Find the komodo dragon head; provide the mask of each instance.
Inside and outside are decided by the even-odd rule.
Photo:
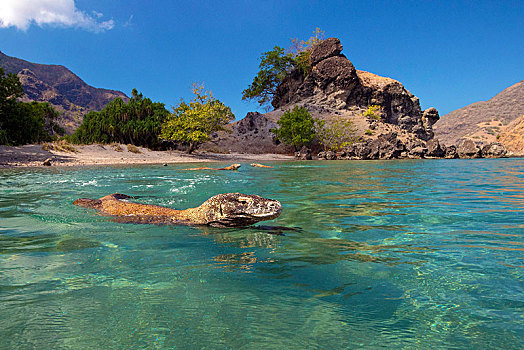
[[[205,216],[208,225],[221,227],[240,226],[248,226],[260,221],[270,220],[279,216],[282,210],[282,206],[280,202],[275,200],[264,198],[257,195],[249,195],[238,193],[228,193],[216,195],[210,198],[201,205],[194,209]]]

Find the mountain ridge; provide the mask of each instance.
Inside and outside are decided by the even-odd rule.
[[[486,101],[479,101],[453,111],[441,117],[439,121],[434,125],[434,131],[437,138],[447,144],[455,144],[464,139],[470,139],[476,142],[483,143],[493,142],[503,129],[517,118],[524,114],[524,80],[521,80],[498,93],[490,99]]]
[[[69,133],[80,125],[84,115],[90,111],[99,111],[112,100],[119,97],[126,101],[130,98],[121,91],[94,87],[86,83],[77,75],[63,65],[54,65],[35,63],[18,58],[9,56],[0,51],[0,65],[6,73],[12,73],[18,75],[24,89],[25,94],[21,101],[27,102],[31,101],[48,102],[61,113],[62,117],[59,122]]]

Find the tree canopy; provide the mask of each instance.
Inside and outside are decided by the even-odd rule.
[[[232,121],[235,117],[230,108],[214,97],[210,91],[205,91],[203,85],[198,85],[194,84],[192,91],[195,96],[188,104],[183,99],[179,105],[175,107],[162,126],[161,137],[166,140],[183,143],[188,145],[187,153],[192,153],[200,144],[210,140],[210,134],[216,131],[223,130],[225,125]]]
[[[0,67],[0,144],[17,145],[46,141],[50,141],[55,134],[63,134],[64,130],[57,125],[55,121],[60,114],[47,103],[32,102],[28,103],[20,102],[16,100],[24,95],[23,88],[17,75],[13,74],[5,74],[4,70]]]
[[[259,66],[260,70],[254,78],[252,83],[242,93],[242,100],[255,100],[261,106],[267,106],[272,100],[278,86],[289,73],[295,69],[298,69],[305,75],[309,74],[310,68],[309,58],[312,47],[324,39],[324,32],[316,27],[312,37],[306,41],[297,39],[291,39],[292,44],[290,49],[286,51],[283,47],[276,46],[270,51],[262,53]]]
[[[82,123],[78,129],[71,136],[71,141],[75,143],[106,143],[115,142],[138,145],[151,148],[159,148],[162,142],[158,137],[163,123],[169,113],[165,108],[164,104],[159,102],[153,102],[148,98],[144,98],[143,94],[133,89],[131,98],[127,104],[121,98],[117,98],[109,103],[106,107],[99,112],[92,111],[85,115]]]
[[[280,127],[271,130],[279,140],[286,144],[293,146],[297,149],[300,147],[308,144],[314,140],[316,135],[315,124],[316,120],[311,115],[306,108],[296,106],[292,109],[285,112],[277,123]]]

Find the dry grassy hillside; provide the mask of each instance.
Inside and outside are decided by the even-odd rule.
[[[474,141],[486,143],[495,141],[497,136],[509,124],[524,113],[524,80],[507,88],[489,100],[475,103],[454,111],[441,117],[439,121],[433,126],[435,136],[446,144],[456,144],[459,139],[471,139]]]

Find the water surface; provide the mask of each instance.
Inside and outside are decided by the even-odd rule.
[[[471,160],[296,162],[273,163],[275,169],[252,168],[245,164],[237,172],[181,171],[187,165],[83,168],[16,169],[0,170],[0,349],[46,348],[141,349],[145,348],[280,349],[404,348],[409,349],[446,348],[489,348],[516,349],[524,347],[524,159],[518,159]],[[197,227],[120,224],[70,203],[80,197],[96,198],[115,192],[137,196],[137,201],[183,209],[198,205],[214,194],[229,192],[256,194],[281,201],[285,210],[279,218],[250,228],[222,229]]]

